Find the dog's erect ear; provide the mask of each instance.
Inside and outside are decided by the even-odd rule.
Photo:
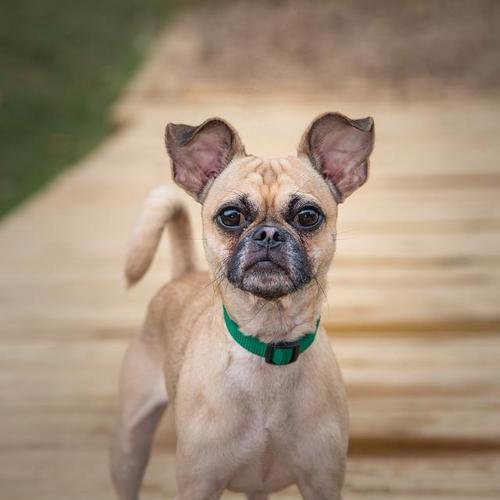
[[[331,185],[338,202],[340,203],[366,181],[368,174],[368,160],[374,145],[374,123],[372,118],[368,117],[363,119],[353,120],[339,113],[326,113],[316,118],[306,130],[301,140],[298,150],[298,154],[307,156],[312,164]]]
[[[166,128],[165,139],[167,150],[172,160],[173,176],[175,182],[198,201],[202,201],[205,189],[209,182],[213,181],[235,156],[245,156],[245,150],[237,133],[227,122],[218,118],[212,118],[197,126],[169,123]]]

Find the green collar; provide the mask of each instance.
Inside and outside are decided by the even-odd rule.
[[[317,319],[315,331],[311,333],[307,333],[296,341],[288,342],[266,343],[262,342],[258,338],[245,334],[240,331],[238,326],[230,316],[223,305],[224,320],[228,330],[232,337],[237,343],[248,351],[261,357],[265,358],[266,362],[275,365],[285,365],[290,364],[297,360],[298,356],[311,346],[314,341],[319,325],[321,319]]]

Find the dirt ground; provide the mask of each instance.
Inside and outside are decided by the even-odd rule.
[[[251,2],[238,0],[207,2],[192,0],[167,30],[168,43],[162,44],[162,79],[149,80],[150,92],[156,94],[199,85],[257,90],[319,88],[355,94],[367,92],[376,94],[387,88],[401,96],[421,92],[444,95],[454,92],[471,92],[498,91],[500,80],[500,4],[494,0],[425,0],[416,2],[409,0],[338,0],[334,1],[316,0],[306,2],[298,0],[271,1],[259,0]]]

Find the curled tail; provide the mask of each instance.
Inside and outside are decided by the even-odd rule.
[[[186,208],[173,189],[167,186],[159,186],[150,193],[145,202],[138,222],[131,239],[127,255],[125,269],[125,274],[129,287],[141,279],[147,271],[152,262],[165,226],[169,229],[172,264],[172,280],[195,268],[194,250],[189,216]]]

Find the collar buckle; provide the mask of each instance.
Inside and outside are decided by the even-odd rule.
[[[297,359],[300,353],[300,341],[292,341],[290,342],[283,342],[269,343],[266,348],[265,355],[265,359],[266,363],[274,365],[285,365],[294,363]],[[276,350],[281,350],[281,354],[283,354],[283,350],[287,350],[292,349],[290,360],[286,362],[280,362],[275,361],[274,355]]]

